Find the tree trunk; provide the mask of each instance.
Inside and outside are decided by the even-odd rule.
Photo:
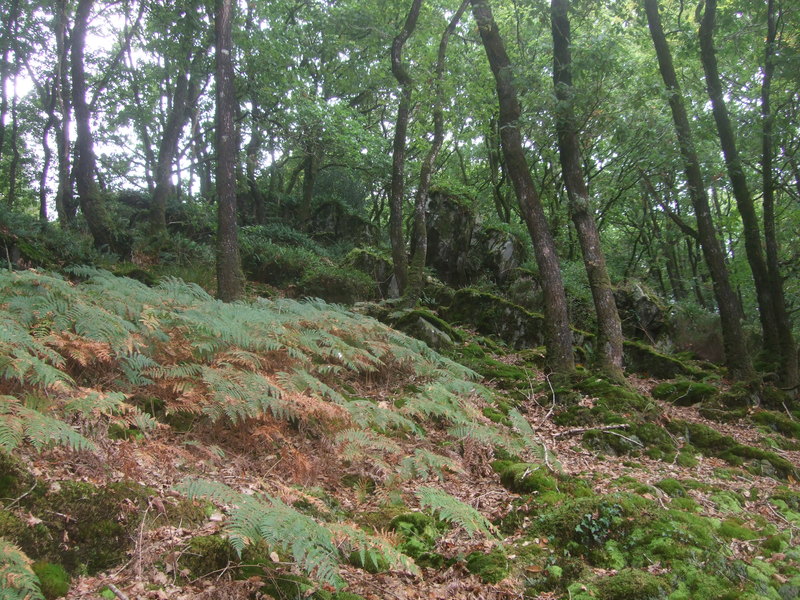
[[[114,243],[110,221],[102,195],[95,180],[96,161],[90,124],[90,110],[86,98],[87,87],[84,66],[84,51],[89,17],[94,0],[79,0],[76,8],[71,45],[72,103],[74,108],[77,135],[75,144],[76,160],[74,168],[76,183],[81,209],[89,227],[96,249],[114,250]]]
[[[761,94],[762,136],[762,154],[761,158],[762,176],[764,236],[765,240],[767,269],[773,299],[778,330],[778,341],[780,349],[779,374],[781,386],[788,388],[795,387],[800,379],[798,371],[797,349],[792,334],[792,324],[787,310],[779,261],[779,249],[777,238],[775,220],[775,186],[773,168],[773,139],[774,117],[771,108],[771,84],[775,68],[777,28],[777,18],[775,0],[767,0],[767,35],[765,49],[765,58]]]
[[[68,0],[55,0],[54,11],[55,15],[54,22],[56,45],[56,72],[54,76],[54,92],[57,109],[61,116],[56,125],[56,145],[58,173],[58,180],[55,201],[60,227],[65,228],[70,228],[74,226],[77,207],[72,190],[70,167],[70,139],[69,135],[71,118],[70,87],[68,71],[69,51],[66,39],[67,21],[66,4]]]
[[[406,293],[410,304],[415,304],[422,291],[427,254],[427,227],[426,212],[428,195],[434,165],[444,140],[444,117],[443,113],[444,95],[442,88],[447,47],[449,39],[469,5],[469,0],[463,0],[442,34],[440,41],[434,75],[433,119],[434,125],[434,136],[429,150],[420,167],[420,180],[415,196],[414,221],[412,240],[412,256]]]
[[[762,250],[760,229],[758,219],[736,144],[735,136],[724,99],[713,40],[716,9],[716,0],[706,0],[704,13],[699,30],[701,57],[713,113],[734,197],[742,220],[746,253],[753,277],[757,296],[765,353],[769,356],[780,355],[780,348],[773,292]]]
[[[727,368],[731,377],[746,379],[752,377],[753,371],[746,349],[740,318],[741,310],[736,296],[730,284],[721,246],[717,238],[710,210],[708,196],[704,185],[699,162],[692,138],[689,121],[673,65],[671,53],[662,29],[657,0],[645,0],[648,23],[659,63],[660,71],[668,93],[668,98],[681,154],[683,159],[687,184],[697,222],[697,231],[705,260],[709,269],[720,314]]]
[[[620,318],[616,305],[585,181],[572,101],[574,93],[571,72],[570,23],[568,15],[569,0],[551,0],[551,21],[554,46],[554,68],[553,75],[557,104],[557,126],[560,160],[572,218],[579,240],[597,317],[597,354],[595,358],[599,368],[613,378],[623,380],[623,337]]]
[[[407,285],[408,267],[403,222],[404,169],[407,131],[410,111],[413,82],[402,61],[403,46],[414,31],[423,0],[413,0],[401,32],[393,40],[391,51],[392,72],[400,86],[400,96],[393,143],[392,170],[391,178],[389,230],[392,252],[394,272],[399,294],[403,294]]]
[[[2,56],[0,56],[0,157],[2,157],[5,150],[5,126],[8,109],[7,84],[10,71],[9,55],[16,38],[17,23],[19,15],[19,0],[11,0],[11,3],[6,14],[2,20],[2,30],[3,34],[0,38],[0,42],[2,45]]]
[[[242,297],[244,280],[239,256],[236,200],[236,174],[237,138],[234,119],[236,111],[234,83],[234,70],[232,56],[232,22],[234,6],[233,0],[216,0],[215,27],[216,53],[216,130],[218,221],[217,244],[217,271],[218,297],[225,302],[236,301]]]
[[[559,373],[571,373],[574,369],[572,335],[569,325],[566,299],[555,244],[538,194],[536,190],[526,161],[518,122],[521,111],[513,79],[511,64],[487,0],[471,0],[473,12],[496,84],[499,106],[499,128],[506,167],[516,193],[521,212],[531,236],[544,294],[547,359],[550,368]]]
[[[156,177],[150,212],[150,235],[154,238],[166,236],[166,202],[173,187],[172,178],[172,170],[178,151],[178,144],[183,130],[189,118],[189,107],[197,99],[197,84],[193,69],[201,54],[197,54],[192,60],[187,60],[185,70],[178,75],[171,106],[163,131],[159,146],[155,172]]]

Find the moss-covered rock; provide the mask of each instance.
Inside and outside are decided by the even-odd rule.
[[[226,538],[218,535],[210,535],[208,536],[197,536],[191,539],[188,547],[181,555],[179,562],[179,567],[188,571],[190,580],[221,571],[237,560],[236,553]]]
[[[143,514],[149,493],[146,488],[133,483],[115,483],[101,488],[84,482],[65,481],[51,484],[46,488],[44,484],[38,485],[20,500],[15,509],[23,510],[39,520],[33,527],[22,526],[19,518],[7,511],[0,511],[0,535],[16,543],[31,559],[48,561],[61,564],[70,572],[85,571],[91,574],[122,562]],[[62,540],[68,540],[64,548]]]
[[[704,454],[708,456],[716,456],[725,460],[734,465],[742,465],[747,464],[748,468],[758,474],[780,478],[797,477],[797,467],[789,461],[774,453],[762,449],[744,445],[736,441],[731,436],[726,436],[707,426],[699,423],[691,423],[679,420],[673,420],[668,423],[668,429],[674,433],[684,436],[686,440]]]
[[[42,561],[38,561],[32,564],[32,569],[39,580],[41,592],[47,600],[52,600],[64,596],[68,593],[71,581],[71,577],[61,565]]]
[[[482,334],[496,336],[515,348],[529,348],[544,345],[544,318],[541,314],[531,312],[500,297],[472,288],[463,288],[456,293],[451,304],[445,311],[446,318],[451,322],[472,325]]]
[[[627,369],[631,372],[650,376],[660,379],[671,379],[679,376],[690,377],[695,377],[703,375],[702,371],[675,357],[664,354],[647,344],[633,341],[625,341],[623,346]]]
[[[781,413],[773,411],[758,411],[751,416],[752,420],[756,423],[768,428],[785,436],[796,439],[800,439],[800,422],[796,421]]]
[[[399,551],[413,558],[419,566],[438,568],[444,564],[444,558],[434,551],[437,540],[441,533],[439,525],[432,517],[420,512],[411,512],[396,516],[390,523],[389,528],[399,534],[403,541],[398,546]]]
[[[463,333],[459,331],[427,309],[402,310],[391,314],[389,318],[392,325],[401,331],[424,342],[433,349],[440,350],[450,348],[456,343],[463,341],[464,337]]]
[[[714,397],[717,393],[717,388],[710,384],[682,379],[671,382],[664,382],[653,388],[652,395],[656,398],[670,402],[680,406],[688,406],[696,404],[704,400]]]
[[[495,548],[490,553],[474,552],[466,556],[466,566],[468,571],[478,576],[486,583],[498,583],[508,576],[510,569],[510,565],[507,557],[504,551],[500,548]]]
[[[558,487],[557,480],[549,474],[545,466],[540,464],[524,463],[514,463],[510,461],[495,461],[492,466],[495,471],[499,474],[502,484],[508,489],[515,492],[524,494],[557,491]]]

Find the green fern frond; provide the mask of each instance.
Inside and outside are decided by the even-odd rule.
[[[416,449],[413,455],[404,457],[400,462],[401,474],[404,479],[428,479],[434,476],[442,481],[444,471],[447,470],[458,473],[463,473],[463,469],[456,462],[449,458],[423,449]]]
[[[449,429],[448,434],[456,438],[468,438],[487,445],[499,447],[513,454],[517,454],[524,451],[525,447],[524,443],[518,438],[513,437],[504,429],[500,429],[499,427],[485,424],[474,423],[467,425],[458,425]]]
[[[75,450],[95,450],[95,444],[78,433],[67,424],[59,420],[43,414],[37,411],[20,406],[15,410],[16,414],[23,423],[24,435],[38,451],[51,446],[63,445]]]
[[[68,402],[64,406],[64,410],[65,414],[79,414],[84,416],[99,415],[113,416],[120,414],[125,410],[130,409],[125,403],[126,398],[124,394],[120,392],[112,392],[105,394],[94,392],[90,392],[84,396],[76,398]]]
[[[335,438],[336,444],[343,444],[341,455],[346,460],[368,460],[384,469],[388,469],[388,465],[380,457],[386,454],[399,454],[403,451],[398,444],[390,439],[368,430],[350,429],[338,433]]]
[[[341,556],[348,557],[354,552],[358,553],[361,565],[370,564],[378,565],[385,560],[389,569],[400,570],[416,575],[420,573],[419,569],[410,557],[400,552],[386,540],[380,537],[368,534],[358,527],[342,523],[335,523],[327,525],[336,540],[342,540],[338,545]]]
[[[338,587],[344,583],[338,573],[338,551],[330,531],[310,517],[302,514],[277,499],[266,496],[260,498],[239,493],[221,483],[195,479],[191,479],[178,486],[177,490],[192,499],[204,497],[229,506],[231,511],[231,521],[227,529],[233,546],[240,552],[246,546],[264,540],[271,547],[290,553],[296,563],[307,573],[322,581]]]
[[[9,541],[0,537],[0,599],[5,600],[45,600],[40,588],[40,582],[31,567],[31,560],[17,547]]]
[[[512,408],[509,412],[508,416],[514,429],[520,434],[522,441],[527,449],[542,462],[543,462],[555,470],[562,471],[562,465],[557,459],[545,446],[540,443],[536,442],[536,434],[528,421],[516,408]]]
[[[494,527],[483,515],[471,506],[462,502],[438,488],[420,487],[415,494],[423,508],[430,508],[443,520],[456,525],[464,529],[470,537],[480,532],[491,538],[495,538]]]
[[[326,398],[340,405],[344,405],[348,402],[340,393],[315,377],[307,371],[296,367],[291,373],[280,372],[277,376],[281,384],[300,393],[306,393],[310,392],[317,397],[322,398]]]
[[[411,432],[418,437],[425,437],[425,431],[411,420],[399,413],[388,408],[384,408],[369,400],[355,400],[344,404],[354,423],[364,428],[373,428],[383,432],[391,430]]]

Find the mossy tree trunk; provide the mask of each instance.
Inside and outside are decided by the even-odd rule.
[[[775,312],[776,304],[764,256],[758,219],[737,146],[734,132],[724,97],[713,40],[716,16],[716,0],[706,0],[705,9],[699,30],[701,58],[705,75],[707,89],[732,190],[743,225],[745,246],[748,261],[753,276],[758,304],[765,353],[776,357],[780,352],[777,318]]]
[[[596,360],[599,368],[615,379],[623,380],[623,337],[621,323],[605,261],[584,175],[572,100],[574,91],[572,83],[571,64],[569,6],[569,0],[551,0],[551,22],[554,45],[554,67],[553,76],[556,96],[558,101],[557,132],[562,175],[568,196],[570,213],[577,232],[597,316],[598,331]]]
[[[548,365],[557,373],[571,373],[574,369],[572,335],[569,325],[566,298],[556,248],[542,204],[533,182],[523,149],[519,121],[521,110],[512,73],[512,67],[489,4],[487,0],[471,0],[472,9],[495,81],[499,105],[499,128],[503,153],[506,161],[506,168],[515,190],[522,215],[532,239],[537,264],[542,284],[545,308],[545,333]]]
[[[775,313],[778,330],[780,352],[779,375],[782,385],[787,388],[795,387],[800,379],[798,371],[797,349],[792,334],[792,326],[785,300],[783,281],[780,267],[775,218],[775,185],[773,169],[773,143],[774,117],[771,107],[771,86],[775,68],[778,17],[774,0],[767,0],[767,31],[764,66],[761,94],[762,140],[762,154],[761,158],[763,218],[767,268],[770,286],[775,304]]]
[[[232,22],[234,6],[233,0],[216,0],[215,25],[216,53],[216,114],[217,126],[216,130],[218,217],[217,246],[217,271],[218,297],[225,302],[230,302],[240,299],[243,294],[244,277],[242,271],[238,243],[236,180],[237,137],[234,119],[236,110],[234,84],[234,70],[232,58]]]
[[[699,161],[692,137],[689,121],[673,64],[671,53],[662,28],[657,0],[644,0],[649,28],[656,52],[660,70],[668,94],[668,98],[680,150],[684,163],[686,180],[696,217],[698,238],[711,276],[715,296],[720,314],[727,366],[732,377],[745,379],[752,378],[753,371],[746,348],[740,319],[742,312],[737,296],[731,286],[723,254],[712,219],[707,191],[704,185]]]

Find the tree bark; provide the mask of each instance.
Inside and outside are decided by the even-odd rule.
[[[427,224],[426,213],[428,196],[433,169],[444,140],[444,117],[443,113],[444,95],[442,87],[446,54],[449,39],[469,5],[469,0],[462,0],[461,4],[446,27],[441,37],[434,72],[434,83],[433,111],[434,133],[432,143],[421,165],[419,183],[415,194],[414,217],[412,240],[412,256],[406,293],[410,304],[415,304],[422,291],[427,254]]]
[[[76,134],[75,150],[76,158],[74,167],[76,183],[81,209],[89,227],[96,249],[114,250],[114,239],[112,234],[111,225],[104,201],[95,179],[96,160],[90,123],[90,110],[86,98],[87,89],[84,65],[84,51],[89,17],[94,0],[79,0],[76,9],[71,42],[72,103],[75,112]]]
[[[506,168],[516,193],[521,212],[531,236],[544,294],[545,312],[545,331],[548,365],[553,371],[566,374],[574,370],[572,335],[569,325],[566,298],[555,244],[538,194],[536,190],[526,161],[518,122],[521,111],[513,78],[511,64],[492,14],[488,0],[471,0],[472,9],[496,84],[499,106],[499,128],[502,147],[506,162]]]
[[[762,140],[761,165],[762,169],[763,215],[767,270],[773,299],[778,330],[778,341],[780,350],[779,377],[782,387],[789,388],[795,387],[799,381],[797,349],[792,334],[792,325],[786,304],[779,261],[779,248],[777,237],[775,219],[775,186],[773,168],[773,142],[774,118],[771,107],[771,86],[775,68],[777,31],[777,21],[778,17],[774,0],[767,0],[767,34],[765,48],[764,71],[761,92]]]
[[[413,82],[402,60],[403,47],[415,28],[423,0],[413,0],[404,24],[399,34],[394,38],[391,49],[391,64],[392,72],[400,87],[400,97],[394,135],[390,195],[390,211],[389,230],[392,253],[394,273],[400,296],[404,293],[407,284],[408,268],[403,220],[404,169],[407,131],[410,113]]]
[[[74,226],[77,207],[72,190],[70,162],[70,125],[71,119],[70,86],[68,70],[69,52],[66,36],[68,18],[66,11],[67,0],[55,0],[54,10],[55,14],[54,22],[56,45],[56,72],[54,76],[55,98],[58,110],[61,116],[56,126],[56,136],[58,175],[58,180],[55,201],[59,223],[62,228],[70,228]]]
[[[697,231],[703,254],[709,270],[720,315],[727,366],[731,377],[745,379],[752,377],[753,369],[747,352],[740,320],[741,308],[730,283],[722,249],[717,238],[710,210],[708,196],[704,185],[698,157],[694,146],[688,117],[673,65],[672,58],[661,23],[657,0],[645,0],[648,23],[658,60],[661,74],[666,87],[680,151],[683,159],[686,179],[697,222]]]
[[[216,142],[217,164],[216,168],[218,208],[217,255],[217,271],[218,297],[226,303],[242,298],[244,279],[241,267],[238,243],[236,184],[237,137],[234,119],[236,111],[232,51],[232,22],[234,6],[233,0],[216,0],[215,25],[216,56]]]
[[[553,75],[557,106],[557,127],[560,161],[572,219],[577,232],[597,316],[597,353],[595,359],[599,368],[614,379],[623,380],[623,337],[620,318],[616,305],[584,176],[576,123],[572,103],[574,94],[571,70],[570,25],[568,14],[569,0],[551,0],[551,22],[554,45],[554,68]]]
[[[775,301],[762,249],[759,223],[755,208],[746,179],[723,93],[713,40],[717,0],[706,0],[705,9],[699,31],[701,58],[705,74],[707,89],[712,106],[712,110],[734,197],[742,220],[746,253],[753,277],[756,290],[765,354],[773,356],[780,354],[777,319],[775,313]]]
[[[197,82],[194,73],[194,68],[200,54],[196,54],[193,59],[186,61],[186,69],[178,75],[170,111],[167,118],[159,145],[155,173],[156,177],[150,212],[150,235],[154,238],[166,236],[166,202],[173,188],[172,179],[172,170],[178,151],[178,144],[183,130],[189,118],[189,107],[197,98]]]

